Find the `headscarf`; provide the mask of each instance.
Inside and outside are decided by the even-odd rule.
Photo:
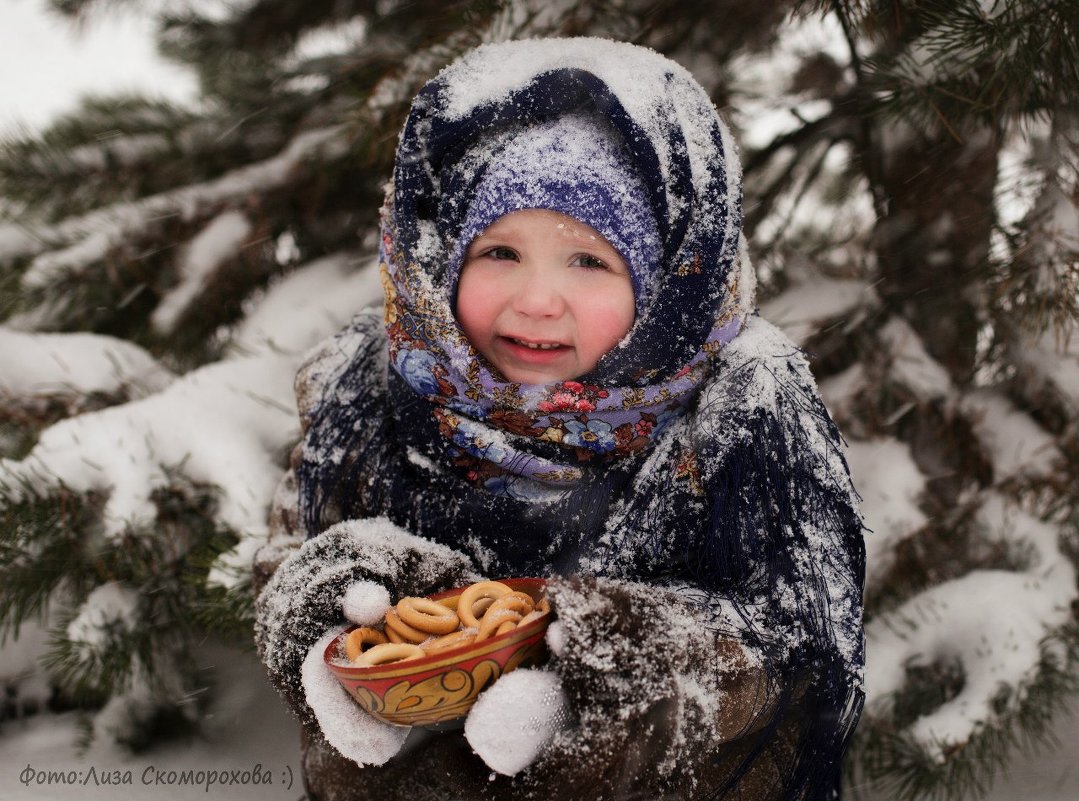
[[[740,182],[738,162],[725,127],[705,93],[689,75],[653,51],[601,40],[575,39],[552,42],[518,42],[481,48],[440,73],[418,94],[401,137],[392,188],[382,218],[382,265],[394,406],[408,418],[404,430],[423,433],[414,445],[432,458],[448,456],[470,480],[491,492],[548,501],[582,479],[584,465],[646,452],[693,401],[713,355],[738,332],[747,310],[746,261],[739,270]],[[462,255],[472,238],[505,211],[541,207],[565,212],[596,228],[626,257],[634,283],[637,316],[629,334],[586,375],[544,386],[507,382],[472,348],[453,315],[453,301]],[[527,51],[531,75],[509,88],[493,77],[495,64],[521,64]],[[633,81],[620,72],[628,52],[653,69],[635,72]],[[436,428],[443,440],[444,453],[431,452],[426,435]],[[471,95],[468,115],[457,112],[464,95]],[[690,138],[683,121],[694,120]],[[418,394],[426,406],[409,403]]]

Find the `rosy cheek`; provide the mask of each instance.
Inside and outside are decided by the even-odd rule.
[[[577,313],[578,319],[589,321],[578,330],[587,340],[581,354],[587,369],[592,369],[602,356],[621,341],[634,322],[634,309],[631,295],[628,302],[617,292],[614,297],[610,297],[607,303],[592,303],[588,308],[582,307]]]
[[[482,328],[482,317],[481,310],[474,304],[462,304],[458,303],[457,317],[460,327],[468,338],[475,344],[479,333]]]
[[[605,300],[601,307],[596,309],[593,314],[594,318],[602,321],[604,332],[616,342],[620,340],[633,324],[635,317],[635,305],[632,290],[619,284],[615,290],[609,292],[602,296]]]
[[[464,333],[474,345],[480,345],[485,333],[489,332],[493,321],[493,300],[489,291],[485,290],[483,279],[474,271],[463,272],[459,284],[456,306],[456,317]]]
[[[597,327],[598,338],[601,339],[600,346],[604,351],[608,350],[617,344],[629,330],[629,325],[624,318],[617,314],[606,317],[602,321]]]

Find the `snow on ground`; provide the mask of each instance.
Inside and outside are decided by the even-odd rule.
[[[154,801],[247,801],[295,801],[303,796],[298,750],[299,726],[286,712],[283,705],[262,679],[262,671],[253,655],[222,651],[220,686],[224,694],[205,719],[212,731],[193,742],[163,746],[135,756],[103,741],[96,742],[82,758],[74,750],[78,733],[75,714],[40,714],[24,720],[0,723],[0,797],[6,801]],[[1039,748],[1036,753],[1016,759],[983,801],[1073,801],[1079,797],[1079,770],[1071,744],[1079,742],[1079,706],[1061,715],[1055,732],[1060,748]],[[92,766],[101,771],[132,771],[132,784],[119,786],[23,784],[20,777],[30,765],[36,771],[88,772]],[[160,771],[166,782],[170,772],[197,771],[249,771],[259,765],[260,776],[268,769],[271,783],[211,787],[153,784]],[[862,801],[892,801],[889,793],[858,795]],[[288,787],[289,769],[294,780]]]
[[[205,733],[190,741],[169,744],[135,755],[99,737],[81,757],[75,748],[79,733],[77,713],[40,714],[21,720],[0,722],[0,797],[6,801],[154,801],[188,801],[214,799],[225,801],[294,801],[304,795],[299,762],[299,726],[266,683],[262,668],[253,654],[218,647],[212,654],[216,660],[215,683],[220,694],[203,718]],[[205,787],[211,771],[242,783],[222,783],[219,779]],[[125,779],[130,770],[130,784],[105,784],[107,778]],[[86,782],[82,784],[60,783],[56,774]],[[193,781],[202,778],[201,784],[183,783],[187,771]]]

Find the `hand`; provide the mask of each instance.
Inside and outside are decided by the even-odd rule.
[[[317,640],[307,653],[302,666],[302,684],[307,703],[312,710],[325,739],[344,756],[360,765],[382,765],[401,750],[411,728],[393,725],[378,720],[363,710],[338,682],[323,659],[325,649],[341,630],[334,627]]]
[[[343,521],[311,539],[281,563],[256,600],[256,643],[271,680],[304,722],[315,723],[301,684],[301,667],[320,632],[343,625],[345,618],[368,625],[378,622],[392,600],[411,595],[425,595],[440,589],[467,584],[477,578],[467,557],[451,549],[413,535],[384,518]]]
[[[557,674],[544,670],[520,669],[501,677],[481,695],[470,711],[465,724],[465,736],[472,748],[492,770],[511,777],[531,764],[555,735],[570,723],[568,703]]]
[[[702,787],[715,787],[723,781],[713,764],[724,743],[750,733],[768,717],[762,706],[769,697],[763,676],[741,644],[716,634],[720,611],[674,590],[653,585],[596,578],[552,578],[547,586],[557,620],[549,627],[547,639],[551,654],[549,664],[576,722],[555,733],[519,779],[537,788],[538,793],[570,798],[612,798],[654,796],[698,797]],[[511,674],[493,685],[492,690],[517,674]]]

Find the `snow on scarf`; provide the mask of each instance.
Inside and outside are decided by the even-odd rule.
[[[705,93],[685,70],[650,50],[601,40],[578,39],[491,44],[468,54],[431,80],[415,100],[401,138],[383,220],[383,279],[387,295],[384,336],[371,316],[360,316],[340,342],[349,355],[314,408],[299,469],[300,513],[312,534],[338,519],[384,514],[411,531],[465,551],[490,575],[585,574],[685,587],[720,619],[741,621],[730,634],[767,656],[779,705],[797,702],[809,721],[787,780],[813,799],[834,796],[843,747],[860,710],[862,531],[837,435],[800,355],[767,325],[751,319],[736,337],[752,298],[752,271],[740,248],[740,176],[734,145]],[[617,132],[648,190],[664,250],[659,270],[630,332],[587,376],[543,388],[505,384],[477,358],[453,319],[450,255],[484,165],[482,141],[496,143],[507,132],[567,114],[598,114]]]

